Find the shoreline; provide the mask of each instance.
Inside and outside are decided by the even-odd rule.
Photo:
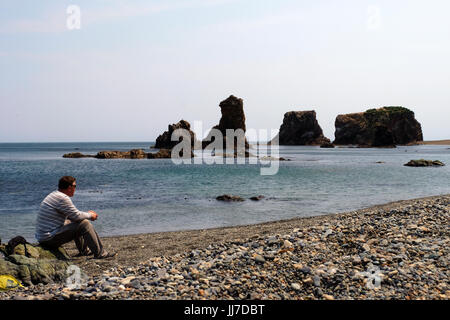
[[[80,267],[85,276],[81,286],[69,289],[65,283],[40,284],[0,293],[0,299],[29,300],[211,300],[374,300],[450,300],[450,272],[448,256],[450,256],[450,194],[407,200],[397,201],[352,211],[312,217],[298,218],[252,225],[211,229],[143,234],[102,238],[104,248],[118,251],[117,257],[103,260],[95,260],[90,257],[73,258],[72,263]],[[73,244],[65,247],[72,256],[77,253]]]
[[[309,217],[301,217],[248,225],[181,231],[172,231],[101,237],[102,243],[106,249],[118,252],[116,258],[104,260],[94,260],[86,257],[74,258],[72,260],[90,275],[95,276],[117,264],[124,266],[133,266],[152,257],[161,256],[170,256],[188,251],[207,247],[212,244],[220,242],[249,239],[261,236],[267,236],[289,232],[296,228],[302,228],[323,223],[329,223],[343,218],[376,210],[390,210],[409,205],[417,201],[423,201],[437,199],[443,197],[450,197],[450,194],[446,194],[405,200],[400,200],[356,210]],[[73,242],[65,245],[66,249],[71,256],[75,256],[78,252]]]

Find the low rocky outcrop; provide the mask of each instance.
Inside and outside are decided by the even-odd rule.
[[[224,195],[219,196],[215,199],[219,201],[230,202],[241,202],[245,201],[245,199],[239,196],[235,195],[224,194]],[[259,196],[254,196],[249,198],[250,200],[255,201],[259,201],[265,198],[263,195],[257,195]]]
[[[171,158],[172,150],[168,149],[161,149],[156,153],[147,153],[148,159],[160,159]],[[179,155],[177,155],[181,158],[184,158],[183,150],[181,150]],[[190,156],[187,156],[187,158],[193,158],[194,156],[194,152],[193,154],[192,150]]]
[[[415,167],[421,167],[440,166],[445,166],[445,164],[438,160],[427,160],[422,159],[418,160],[412,160],[405,164],[404,165],[404,166]]]
[[[290,161],[292,160],[287,158],[281,157],[277,158],[277,157],[268,156],[264,156],[259,159],[262,161]]]
[[[148,157],[144,150],[140,149],[133,149],[129,151],[118,151],[114,150],[106,151],[101,151],[94,155],[86,155],[78,152],[65,154],[64,153],[63,158],[86,158],[109,159],[144,159]]]
[[[226,145],[227,141],[226,132],[227,129],[231,129],[236,130],[241,129],[245,135],[245,131],[246,133],[245,115],[243,107],[243,100],[232,95],[220,103],[219,105],[221,109],[221,118],[219,124],[213,127],[212,129],[216,129],[220,131],[223,137],[223,141],[220,145],[222,146],[222,150],[226,150]],[[238,138],[234,136],[234,145],[235,155],[248,157],[251,155],[248,153],[249,145],[247,140],[244,135],[243,139],[243,143],[246,150],[238,150]],[[205,149],[209,145],[215,141],[214,135],[210,132],[206,138],[202,142],[202,148]]]
[[[71,153],[63,155],[64,158],[85,158],[108,159],[156,159],[171,158],[171,149],[161,149],[155,153],[147,153],[141,149],[134,149],[129,151],[101,151],[94,155],[86,155],[79,153],[75,154]],[[190,158],[194,158],[194,154],[191,150]],[[183,151],[180,152],[180,157],[183,157]]]
[[[171,150],[167,149],[161,149],[156,153],[147,153],[148,159],[156,159],[171,158]]]
[[[279,145],[316,145],[329,144],[330,140],[323,135],[323,132],[316,118],[316,111],[293,111],[285,113],[282,125],[281,124],[278,136],[269,143],[275,144],[278,138]]]
[[[70,265],[69,261],[70,257],[62,247],[52,250],[40,246],[28,244],[26,245],[28,256],[25,253],[25,249],[23,244],[18,244],[12,253],[8,254],[4,245],[0,245],[0,275],[9,275],[14,277],[20,281],[23,285],[29,285],[42,283],[47,284],[47,283],[60,282],[68,278],[67,269]]]
[[[191,148],[194,149],[196,138],[195,133],[191,129],[190,123],[184,120],[180,120],[178,123],[169,125],[167,130],[157,138],[154,148],[161,149],[171,149],[175,147],[181,140],[186,138],[190,139],[191,143]],[[178,129],[183,129],[188,132],[188,136],[184,136],[180,137],[178,141],[171,141],[173,132]]]
[[[338,115],[335,122],[336,131],[334,144],[339,145],[357,145],[363,147],[393,147],[400,145],[414,144],[423,140],[421,125],[415,118],[414,112],[406,108],[400,107],[385,107],[377,109],[371,109],[361,113],[357,113]]]
[[[95,158],[95,155],[86,155],[79,152],[73,152],[75,153],[71,153],[65,154],[64,153],[63,158],[89,158],[87,157]]]
[[[335,145],[330,142],[326,142],[322,144],[321,143],[320,148],[335,148]]]
[[[216,200],[220,201],[229,202],[241,202],[246,200],[242,198],[242,197],[234,195],[230,195],[226,194],[217,197]]]
[[[155,153],[147,153],[142,149],[133,149],[129,151],[119,151],[115,150],[101,151],[94,155],[86,155],[79,152],[69,153],[63,155],[64,158],[85,158],[108,159],[156,159],[171,158],[171,151],[182,139],[186,139],[183,134],[178,141],[171,141],[173,132],[178,129],[184,129],[189,136],[185,136],[191,140],[191,154],[187,158],[193,158],[194,156],[193,150],[196,141],[196,137],[194,132],[190,130],[190,123],[184,120],[180,120],[178,123],[169,125],[168,130],[157,138],[154,148],[161,149]],[[181,150],[179,156],[185,158]]]
[[[216,153],[214,150],[211,154],[212,156],[219,157],[228,158],[232,158],[237,159],[235,158],[243,157],[247,158],[256,157],[255,155],[251,153],[247,150],[244,151],[246,152],[239,153],[235,147],[235,152],[233,153]]]
[[[134,149],[126,152],[118,151],[102,151],[98,152],[95,158],[100,159],[143,159],[147,158],[147,154],[141,149]]]

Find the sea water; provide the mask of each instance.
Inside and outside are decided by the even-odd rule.
[[[36,217],[41,201],[56,188],[60,176],[69,175],[77,178],[77,187],[73,202],[78,209],[83,211],[94,210],[99,214],[98,220],[93,223],[100,236],[120,235],[243,225],[300,217],[314,216],[349,211],[393,201],[450,193],[450,146],[411,146],[392,149],[371,149],[349,148],[322,149],[318,147],[290,146],[279,146],[279,156],[292,160],[279,162],[279,171],[274,175],[261,175],[261,164],[175,164],[169,159],[117,159],[103,160],[91,158],[73,159],[61,158],[64,153],[77,152],[93,155],[102,150],[117,150],[124,151],[140,148],[150,151],[151,142],[103,143],[0,143],[0,238],[5,242],[14,236],[21,235],[31,242],[35,242],[34,235]],[[410,160],[423,158],[442,161],[448,165],[444,167],[414,168],[402,166]],[[237,195],[247,200],[243,202],[227,203],[217,201],[216,197],[225,194]],[[252,201],[247,198],[263,194],[264,200]]]

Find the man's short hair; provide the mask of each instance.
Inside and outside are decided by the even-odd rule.
[[[60,190],[64,190],[68,188],[69,186],[73,185],[73,184],[76,180],[74,177],[70,176],[62,176],[64,177],[60,178],[58,185],[58,189]]]

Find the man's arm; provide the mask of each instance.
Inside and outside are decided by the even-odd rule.
[[[95,213],[95,219],[96,217],[96,213],[92,211],[93,212],[83,212],[78,210],[73,204],[70,198],[68,197],[64,197],[61,201],[58,210],[59,211],[65,215],[67,219],[68,219],[75,222],[81,221],[85,219],[90,219],[91,221]]]

